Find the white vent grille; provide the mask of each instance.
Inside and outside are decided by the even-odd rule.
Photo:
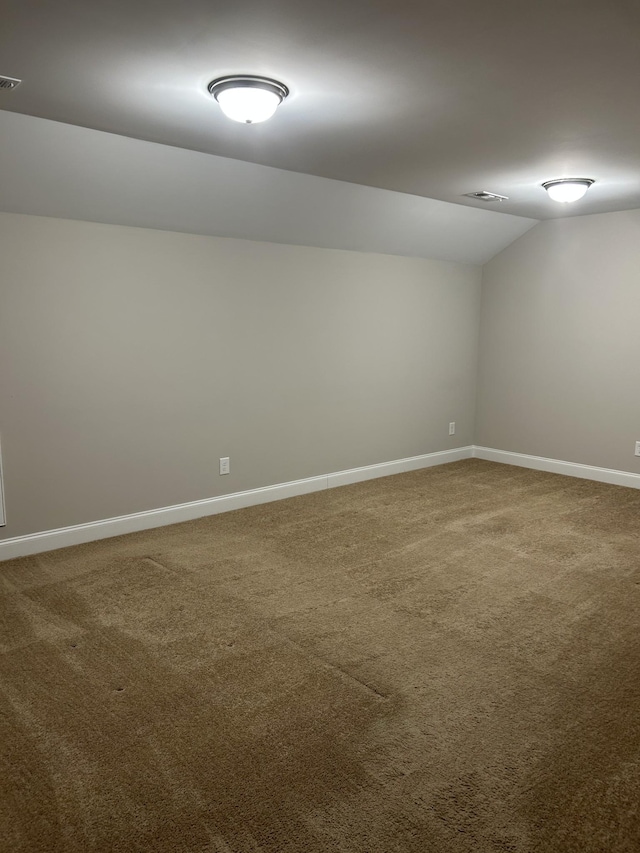
[[[467,197],[473,198],[487,202],[500,201],[508,200],[508,197],[486,191],[482,191],[478,192],[472,192],[464,194]]]
[[[16,88],[22,81],[19,79],[0,75],[0,90],[12,90]]]

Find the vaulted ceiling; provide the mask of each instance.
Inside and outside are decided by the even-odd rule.
[[[464,197],[467,192],[486,190],[508,196],[510,200],[493,204],[490,210],[537,219],[640,207],[640,3],[632,0],[421,0],[245,0],[239,4],[214,0],[108,0],[5,0],[0,31],[0,74],[23,79],[15,91],[0,91],[0,109],[228,158],[488,210],[487,204]],[[292,93],[269,123],[247,126],[228,121],[206,90],[211,79],[231,73],[252,73],[277,78],[288,85]],[[552,203],[540,185],[544,179],[579,175],[597,180],[583,201],[569,206]]]

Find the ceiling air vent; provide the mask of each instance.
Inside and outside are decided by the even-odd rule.
[[[487,202],[501,201],[508,200],[508,197],[486,191],[481,191],[479,192],[473,192],[464,194],[465,196]]]
[[[19,79],[0,75],[0,90],[11,90],[16,88],[22,81]]]

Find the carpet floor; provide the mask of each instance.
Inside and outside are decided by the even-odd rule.
[[[17,853],[129,853],[494,853],[636,853],[640,848],[640,491],[475,460],[468,460],[0,564],[0,849]]]

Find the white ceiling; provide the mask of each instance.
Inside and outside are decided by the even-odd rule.
[[[293,171],[485,209],[487,204],[464,198],[466,191],[488,190],[511,197],[497,207],[501,212],[539,219],[640,207],[640,110],[636,107],[640,85],[640,3],[636,0],[400,0],[247,0],[236,4],[217,0],[100,0],[4,0],[0,36],[0,74],[24,79],[15,92],[0,91],[0,109]],[[255,73],[277,78],[292,92],[271,121],[250,127],[225,120],[206,88],[211,79],[229,73]],[[584,200],[569,207],[552,202],[539,185],[545,179],[574,175],[597,179]]]

